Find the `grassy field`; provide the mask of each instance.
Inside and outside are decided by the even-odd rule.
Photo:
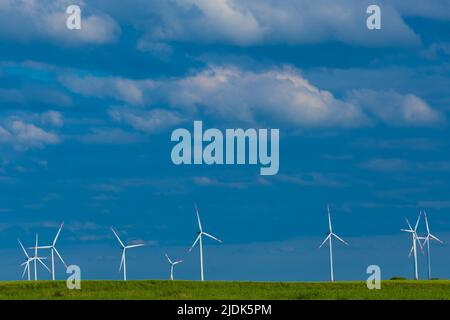
[[[171,300],[184,299],[239,299],[243,300],[272,299],[412,299],[450,299],[450,281],[446,280],[426,281],[383,281],[381,290],[367,290],[365,282],[338,282],[333,284],[313,282],[292,283],[270,282],[207,282],[203,283],[188,281],[147,281],[83,281],[81,290],[67,290],[65,281],[42,281],[0,282],[0,299],[91,299],[95,300],[102,299],[167,299]]]

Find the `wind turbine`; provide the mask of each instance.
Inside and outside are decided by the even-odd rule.
[[[30,263],[33,259],[31,258],[23,245],[19,239],[18,240],[18,241],[24,253],[25,257],[25,262],[22,263],[21,266],[24,266],[24,270],[22,274],[22,279],[27,271],[28,277],[28,281],[32,280],[31,279],[30,272]]]
[[[319,247],[320,248],[328,241],[329,241],[329,245],[330,265],[330,281],[334,283],[334,274],[333,259],[332,242],[332,238],[333,236],[340,241],[345,244],[348,245],[348,243],[334,233],[333,234],[331,219],[331,215],[329,205],[328,207],[328,217],[329,231],[327,236]]]
[[[197,206],[195,204],[195,208],[198,222],[199,231],[197,233],[198,235],[188,252],[191,252],[195,246],[199,241],[200,257],[200,261],[201,277],[201,281],[204,281],[204,274],[203,259],[203,255],[202,236],[206,236],[212,239],[221,243],[223,243],[223,241],[203,231],[199,214]]]
[[[38,257],[38,247],[39,249],[38,242],[38,235],[36,232],[36,240],[34,248],[34,255],[35,256],[31,257],[30,261],[34,261],[34,274],[35,282],[37,279],[37,262],[41,263],[50,273],[51,271],[45,264],[42,260],[47,258],[43,257]]]
[[[128,280],[127,279],[126,266],[126,250],[129,249],[144,246],[144,244],[140,244],[130,245],[127,246],[123,243],[118,235],[115,230],[111,227],[112,232],[113,232],[120,244],[122,248],[122,254],[121,261],[119,269],[120,272],[123,267],[123,271],[124,281]]]
[[[166,252],[165,255],[170,265],[170,280],[174,280],[173,271],[174,271],[174,267],[175,265],[183,262],[183,260],[172,261],[169,256],[168,256]]]
[[[423,238],[425,239],[423,243],[423,245],[427,244],[427,255],[428,275],[428,279],[431,280],[431,266],[430,247],[430,240],[434,240],[442,244],[443,242],[438,238],[432,234],[431,234],[428,221],[426,212],[424,212],[425,224],[426,222],[427,235]]]
[[[408,220],[409,219],[405,219],[408,225],[409,229],[401,229],[401,231],[411,233],[412,237],[412,247],[409,254],[409,258],[413,253],[414,257],[414,279],[417,280],[419,279],[418,261],[417,250],[417,243],[419,243],[419,245],[422,251],[423,251],[423,249],[418,237],[417,233],[417,229],[420,221],[422,212],[420,212],[417,220],[415,226],[414,230]]]
[[[55,252],[59,258],[64,265],[67,270],[67,266],[66,264],[56,247],[56,243],[60,234],[61,231],[64,224],[64,222],[62,222],[54,239],[51,245],[47,246],[40,246],[39,249],[50,249],[51,251],[51,259],[52,267],[51,271],[52,275],[52,280],[55,280],[55,271],[54,256]]]

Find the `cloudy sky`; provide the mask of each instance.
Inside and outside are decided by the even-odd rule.
[[[336,232],[351,243],[350,247],[336,246],[336,279],[364,279],[367,265],[379,264],[384,278],[412,275],[412,261],[408,259],[410,237],[400,232],[406,217],[414,222],[420,209],[427,210],[433,232],[448,244],[433,244],[433,272],[436,277],[449,277],[450,249],[450,147],[449,143],[450,79],[450,1],[392,0],[388,1],[266,0],[140,0],[118,1],[94,0],[0,0],[0,255],[2,279],[19,279],[22,258],[17,237],[30,246],[37,231],[43,243],[51,240],[61,220],[65,222],[59,246],[68,263],[81,265],[83,277],[119,279],[120,250],[108,227],[115,226],[126,242],[144,241],[148,246],[131,251],[128,260],[129,278],[165,278],[168,271],[163,252],[186,261],[176,271],[179,278],[198,279],[198,252],[185,253],[195,236],[196,226],[193,202],[198,204],[205,229],[225,241],[221,246],[208,241],[205,248],[206,279],[267,280],[327,280],[327,250],[317,248],[327,230],[326,205],[331,205]],[[205,127],[228,128],[280,128],[280,170],[278,175],[261,177],[257,166],[174,166],[170,160],[172,129],[183,127],[192,130],[193,120],[202,120]],[[82,7],[82,30],[67,30],[65,8],[72,4]],[[382,30],[367,30],[367,5],[375,3],[382,8]],[[59,264],[58,278],[64,278],[64,271]],[[425,258],[420,255],[423,276]]]

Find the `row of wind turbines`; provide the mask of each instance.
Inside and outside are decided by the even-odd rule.
[[[53,241],[50,245],[43,246],[39,246],[38,239],[38,234],[36,234],[36,239],[35,246],[27,248],[34,251],[31,256],[20,240],[21,239],[17,239],[25,257],[25,261],[21,265],[24,269],[22,275],[23,279],[26,273],[28,276],[28,280],[31,280],[31,267],[34,267],[34,280],[38,280],[38,263],[44,267],[52,276],[52,280],[55,280],[55,253],[65,267],[67,269],[67,265],[56,247],[56,243],[65,222],[62,222]],[[200,269],[201,281],[204,281],[203,247],[203,237],[206,236],[220,243],[224,242],[216,237],[204,231],[202,225],[198,209],[196,205],[195,205],[198,227],[197,235],[191,247],[189,248],[188,253],[191,252],[198,243],[200,252]],[[143,243],[126,245],[119,236],[115,229],[111,226],[111,230],[118,241],[121,248],[121,259],[119,268],[119,272],[122,271],[124,281],[127,280],[126,252],[130,249],[145,246]],[[41,257],[37,254],[39,249],[49,249],[51,252],[51,271],[44,261],[48,257]],[[170,267],[170,279],[174,281],[174,269],[175,265],[182,263],[184,260],[172,260],[165,252],[165,256],[169,263]]]
[[[21,265],[24,269],[22,275],[23,279],[26,273],[31,281],[31,267],[34,266],[34,280],[38,280],[38,263],[44,267],[52,276],[52,280],[55,280],[55,254],[67,269],[67,265],[56,247],[56,243],[58,239],[64,224],[64,222],[60,225],[53,242],[49,245],[39,246],[38,239],[38,234],[36,234],[35,246],[27,248],[34,251],[31,256],[20,240],[18,241],[25,256],[25,261]],[[426,226],[427,234],[423,236],[419,236],[417,232],[422,214],[420,211],[414,229],[406,218],[406,221],[409,229],[402,229],[400,230],[412,234],[412,246],[408,257],[414,256],[414,279],[419,280],[417,245],[418,244],[423,254],[423,247],[426,246],[426,250],[428,271],[428,279],[431,279],[431,263],[430,244],[431,240],[443,243],[440,239],[431,233],[426,212],[424,212],[424,218]],[[216,241],[222,244],[222,240],[204,231],[202,225],[198,209],[196,205],[195,206],[198,228],[194,242],[188,250],[188,253],[192,251],[197,244],[199,245],[200,267],[200,279],[204,282],[203,237],[207,237]],[[332,228],[331,211],[328,205],[328,232],[326,237],[320,245],[319,249],[328,242],[329,250],[330,282],[334,282],[333,247],[333,237],[346,245],[350,245],[335,233]],[[119,270],[123,272],[123,280],[127,281],[126,252],[130,249],[144,246],[144,243],[126,245],[121,239],[115,229],[111,227],[112,232],[118,241],[121,248],[121,258]],[[182,263],[184,260],[172,260],[166,252],[165,256],[170,266],[170,279],[174,281],[174,269],[175,265]],[[38,249],[43,249],[50,250],[51,256],[51,270],[44,262],[47,258],[38,255]]]
[[[203,236],[208,237],[220,243],[223,241],[208,233],[203,230],[199,213],[197,206],[195,204],[195,208],[199,230],[197,232],[197,236],[194,241],[191,247],[189,248],[188,253],[191,252],[198,242],[199,246],[200,254],[200,271],[201,281],[204,281],[204,275],[203,252]],[[115,230],[112,227],[111,229],[118,241],[122,249],[121,263],[120,264],[119,271],[123,270],[123,277],[125,281],[127,280],[126,261],[126,250],[128,249],[145,246],[143,244],[139,244],[125,245]],[[174,266],[183,262],[183,260],[172,260],[165,252],[165,256],[169,263],[170,267],[170,279],[174,281]]]
[[[418,244],[423,254],[424,252],[423,248],[426,244],[427,267],[428,279],[432,279],[431,272],[431,260],[430,243],[432,240],[443,244],[443,241],[431,233],[426,212],[424,212],[424,217],[426,228],[427,234],[424,236],[418,236],[417,231],[422,214],[420,211],[414,229],[412,227],[407,218],[406,221],[409,229],[401,229],[401,231],[406,232],[411,234],[412,238],[412,246],[409,255],[410,258],[412,254],[414,258],[414,279],[419,280],[418,256],[417,251],[417,244]],[[423,239],[423,243],[419,242]]]
[[[428,279],[431,280],[432,279],[431,270],[431,261],[430,242],[433,240],[443,244],[443,241],[431,233],[427,216],[426,212],[424,212],[424,218],[427,232],[425,236],[419,236],[417,232],[422,214],[421,210],[416,222],[414,229],[412,227],[408,219],[406,219],[407,224],[409,229],[401,229],[401,231],[409,233],[412,235],[412,246],[409,255],[410,258],[412,254],[414,258],[413,262],[414,264],[414,279],[419,280],[418,260],[417,249],[417,244],[418,244],[423,254],[424,252],[423,248],[426,244],[427,267],[428,269]],[[329,248],[330,276],[330,281],[334,283],[334,273],[333,258],[332,241],[333,237],[348,246],[348,243],[333,232],[330,209],[328,206],[328,220],[329,230],[327,236],[324,240],[319,247],[320,249],[328,240]],[[423,243],[419,242],[423,239]]]

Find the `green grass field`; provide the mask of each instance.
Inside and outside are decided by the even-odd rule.
[[[67,290],[65,281],[38,281],[4,282],[0,283],[0,299],[90,299],[94,300],[103,299],[167,299],[171,300],[184,299],[239,299],[243,300],[276,299],[416,299],[450,299],[450,280],[422,281],[383,281],[381,290],[367,290],[365,282],[338,282],[333,284],[314,282],[291,283],[271,282],[207,282],[203,283],[188,281],[152,281],[83,281],[81,290]]]

